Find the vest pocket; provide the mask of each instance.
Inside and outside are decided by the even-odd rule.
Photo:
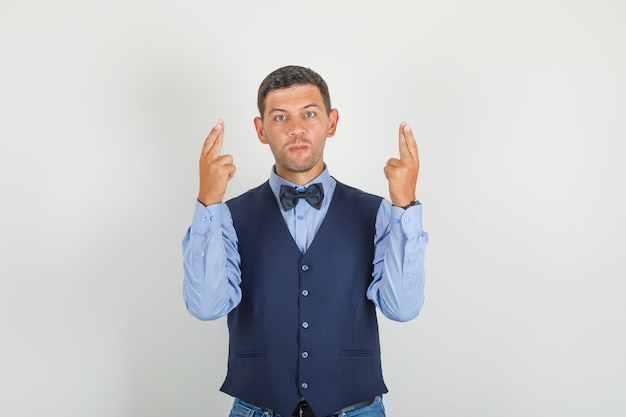
[[[266,356],[264,351],[243,351],[241,352],[237,352],[236,355],[239,358],[251,358],[262,357]]]
[[[372,355],[372,351],[368,350],[341,350],[340,352],[340,356],[366,356],[371,357]]]

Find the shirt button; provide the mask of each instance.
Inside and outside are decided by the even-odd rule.
[[[302,384],[300,385],[302,389],[308,389],[308,384],[303,382],[304,383],[300,383]]]
[[[303,289],[301,293],[303,297],[304,295],[305,297],[309,295],[309,291],[305,289],[304,290]]]
[[[210,221],[215,221],[216,219],[216,217],[215,216],[211,216],[210,219]]]
[[[303,353],[302,351],[301,357],[305,359],[308,358],[309,354],[308,352],[304,351]]]
[[[305,264],[306,265],[302,265],[301,269],[304,271],[307,271],[309,268],[309,266]]]
[[[207,217],[205,216],[204,215],[201,219],[202,222],[206,222],[207,221]]]
[[[303,215],[299,215],[297,216],[298,220],[303,220],[304,218],[304,216]]]
[[[404,218],[404,223],[410,223],[410,218]]]
[[[394,223],[398,224],[399,222],[400,224],[400,219],[396,219],[398,218],[394,219]]]
[[[303,328],[307,329],[309,327],[309,323],[305,321],[303,322],[301,323],[303,324],[301,324]]]

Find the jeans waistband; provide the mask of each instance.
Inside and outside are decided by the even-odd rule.
[[[243,407],[265,417],[280,417],[270,409],[252,404],[236,398],[234,407]],[[375,402],[377,397],[370,400],[359,402],[343,408],[332,414],[330,417],[345,417],[349,413],[371,405]],[[286,417],[315,417],[307,403],[305,402],[299,404],[295,411],[293,416],[283,416]]]
[[[376,400],[371,398],[370,400],[364,401],[359,402],[345,407],[338,411],[332,414],[331,417],[341,417],[346,416],[349,412],[358,410],[365,407],[369,406]],[[294,417],[315,417],[307,403],[304,402],[299,404],[293,416]]]

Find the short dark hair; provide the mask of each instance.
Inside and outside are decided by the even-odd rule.
[[[263,118],[265,109],[265,104],[267,96],[271,91],[298,85],[314,85],[318,88],[322,96],[327,113],[330,113],[331,107],[330,97],[327,85],[321,76],[309,68],[298,66],[286,66],[275,70],[267,76],[262,82],[258,91],[257,104],[261,119]]]

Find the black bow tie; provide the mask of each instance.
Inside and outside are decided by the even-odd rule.
[[[324,195],[322,183],[311,184],[305,191],[299,191],[293,187],[285,185],[281,185],[279,195],[280,201],[283,208],[286,211],[296,206],[300,198],[305,198],[308,203],[313,207],[317,209],[320,209]]]

